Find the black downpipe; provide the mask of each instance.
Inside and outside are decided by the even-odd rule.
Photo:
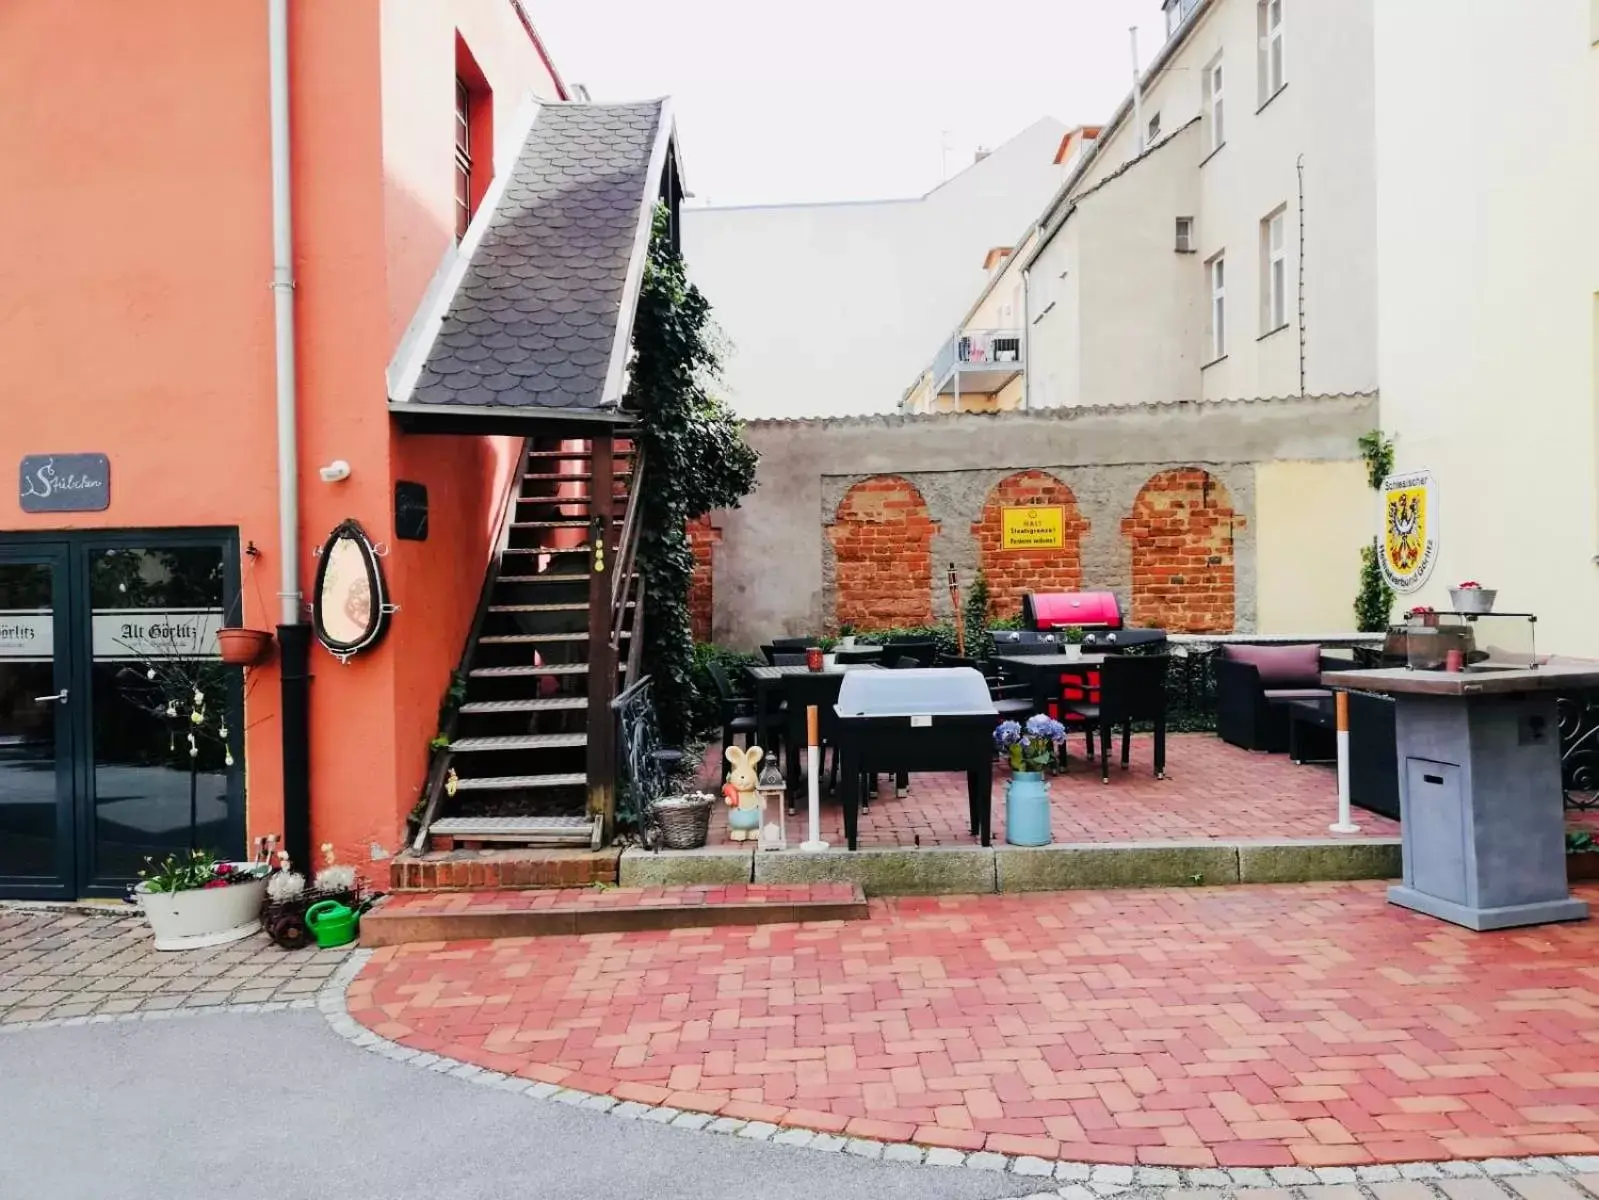
[[[289,855],[293,869],[309,876],[314,868],[311,852],[311,810],[309,768],[309,701],[311,626],[302,624],[277,626],[280,653],[281,677],[282,767],[284,806],[283,825],[284,849]]]

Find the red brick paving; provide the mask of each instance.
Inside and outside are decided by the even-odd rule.
[[[449,913],[484,909],[528,911],[553,910],[609,910],[648,907],[711,907],[719,905],[767,904],[848,903],[857,897],[857,886],[845,882],[771,885],[741,884],[614,888],[584,888],[428,893],[410,893],[388,897],[383,906],[385,913]]]
[[[1130,769],[1119,767],[1119,741],[1114,747],[1110,785],[1102,785],[1097,767],[1085,762],[1082,737],[1072,738],[1069,773],[1051,779],[1052,830],[1055,842],[1088,843],[1211,839],[1240,840],[1326,839],[1336,814],[1336,777],[1330,765],[1294,765],[1286,756],[1255,753],[1228,746],[1212,734],[1187,734],[1168,737],[1166,779],[1153,777],[1151,737],[1134,736]],[[885,775],[880,796],[860,817],[859,844],[862,848],[974,845],[968,822],[965,776],[940,773],[911,776],[910,795],[897,799]],[[1354,816],[1362,838],[1398,837],[1399,823],[1358,808]],[[843,845],[842,810],[825,791],[822,798],[823,839]],[[993,841],[1004,841],[1004,789],[1008,771],[995,770]],[[728,837],[725,805],[714,810],[710,845],[735,844]],[[804,838],[804,801],[787,825],[790,843]],[[706,758],[710,765],[719,751],[714,745]]]
[[[892,1140],[1097,1161],[1199,1166],[1322,1165],[1599,1151],[1599,928],[1593,922],[1478,935],[1386,904],[1381,883],[873,901],[872,922],[683,930],[380,949],[349,991],[350,1012],[383,1037],[513,1074],[631,1099]]]

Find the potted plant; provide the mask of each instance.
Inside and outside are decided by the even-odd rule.
[[[1479,582],[1468,580],[1450,590],[1451,601],[1456,611],[1463,614],[1491,614],[1497,594],[1496,589],[1485,589]]]
[[[843,623],[840,628],[840,635],[838,641],[838,647],[846,649],[854,648],[856,641],[854,626],[849,623]]]
[[[1081,658],[1081,648],[1085,635],[1083,628],[1076,626],[1068,626],[1062,631],[1063,651],[1067,660],[1076,661]]]
[[[1591,881],[1599,878],[1599,848],[1591,832],[1584,830],[1568,830],[1566,834],[1566,860],[1568,881]]]
[[[1435,627],[1439,624],[1436,611],[1432,606],[1418,605],[1408,610],[1405,614],[1407,618],[1419,620],[1424,627]]]
[[[1012,845],[1041,846],[1051,842],[1049,784],[1044,772],[1057,770],[1060,749],[1067,735],[1062,723],[1044,714],[1035,714],[1023,725],[1011,720],[1000,724],[994,734],[995,745],[1013,772],[1006,788],[1006,841]]]
[[[197,849],[171,855],[158,865],[147,858],[148,869],[139,871],[140,881],[132,890],[132,897],[141,906],[155,936],[155,949],[165,951],[184,950],[224,944],[247,937],[260,928],[260,916],[272,865],[266,862],[251,863],[224,861],[210,851]]]

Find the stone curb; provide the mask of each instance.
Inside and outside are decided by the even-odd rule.
[[[1350,1167],[1194,1168],[1116,1165],[1025,1157],[854,1138],[796,1126],[788,1127],[636,1102],[541,1082],[535,1083],[428,1052],[419,1051],[377,1035],[348,1014],[346,990],[371,957],[372,949],[354,950],[319,991],[315,1003],[334,1031],[354,1044],[392,1060],[528,1097],[602,1112],[619,1119],[643,1121],[826,1153],[839,1153],[883,1162],[1001,1172],[1066,1184],[1058,1190],[1032,1193],[1032,1197],[1063,1197],[1067,1200],[1100,1200],[1137,1191],[1188,1189],[1192,1197],[1208,1194],[1220,1200],[1223,1189],[1274,1189],[1274,1197],[1298,1196],[1297,1187],[1341,1185],[1363,1188],[1362,1197],[1371,1197],[1370,1185],[1402,1181],[1419,1185],[1439,1200],[1451,1200],[1437,1185],[1449,1179],[1481,1179],[1509,1200],[1524,1200],[1492,1182],[1509,1175],[1570,1175],[1599,1171],[1599,1156],[1531,1156],[1517,1159],[1455,1160]],[[255,1005],[220,1010],[235,1011],[289,1006]],[[294,1002],[292,1008],[310,1007],[309,1002]]]
[[[868,896],[1001,893],[1092,889],[1311,882],[1334,882],[1398,878],[1401,868],[1399,839],[1366,837],[1245,840],[1221,839],[1145,842],[1055,843],[1039,848],[962,846],[875,848],[807,854],[795,851],[764,855],[740,848],[709,847],[690,851],[625,850],[619,862],[622,886],[678,886],[725,882],[788,883],[846,882],[860,884]]]

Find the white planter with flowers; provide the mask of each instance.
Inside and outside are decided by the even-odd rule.
[[[132,890],[155,934],[154,947],[162,951],[188,950],[224,944],[245,938],[260,929],[260,918],[271,867],[266,863],[221,862],[205,851],[190,851],[186,856],[172,855],[156,869],[141,873],[143,880]]]

